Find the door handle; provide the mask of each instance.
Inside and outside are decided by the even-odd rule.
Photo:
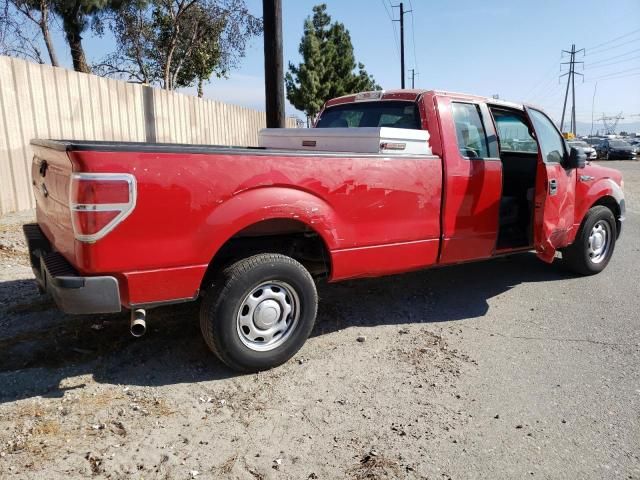
[[[556,179],[552,179],[550,180],[549,181],[549,194],[552,195],[556,195],[557,193],[558,188],[558,184]]]

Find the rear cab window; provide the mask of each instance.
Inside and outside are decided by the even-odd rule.
[[[421,129],[420,116],[416,102],[400,101],[383,101],[359,102],[348,103],[329,107],[324,110],[315,126],[317,128],[348,128],[371,127],[386,127],[412,129]]]

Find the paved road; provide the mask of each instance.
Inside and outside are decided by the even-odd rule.
[[[475,374],[462,377],[459,384],[465,398],[474,400],[470,410],[474,419],[460,433],[461,441],[439,453],[454,478],[522,478],[526,474],[547,478],[640,478],[640,202],[640,162],[605,162],[624,172],[629,217],[611,263],[603,274],[586,278],[567,278],[553,265],[547,275],[523,257],[510,260],[524,268],[504,282],[496,278],[502,273],[486,269],[486,283],[505,285],[504,290],[487,297],[487,313],[457,323],[464,334],[457,346],[479,362]],[[469,296],[475,301],[474,286],[462,280],[452,287],[458,289],[460,304]]]
[[[158,309],[149,316],[150,333],[137,341],[126,336],[127,317],[68,317],[37,297],[24,256],[0,247],[0,476],[17,474],[17,478],[74,478],[92,475],[113,478],[461,478],[640,479],[640,162],[608,162],[624,172],[629,214],[624,233],[607,271],[589,278],[570,276],[559,264],[545,265],[532,254],[387,278],[323,286],[318,322],[312,338],[290,363],[260,375],[237,376],[220,365],[207,351],[198,333],[196,305]],[[0,221],[0,240],[10,237],[9,229]]]

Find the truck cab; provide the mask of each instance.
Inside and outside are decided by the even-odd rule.
[[[570,148],[552,120],[540,108],[476,96],[442,91],[400,90],[369,92],[332,99],[325,104],[314,126],[318,128],[346,127],[350,128],[373,127],[415,128],[429,130],[432,151],[442,159],[443,171],[441,223],[441,244],[438,263],[445,264],[479,259],[534,248],[542,260],[552,262],[556,252],[572,244],[588,208],[600,203],[610,208],[616,219],[616,236],[620,233],[624,216],[624,200],[621,174],[614,170],[588,164],[581,150]]]

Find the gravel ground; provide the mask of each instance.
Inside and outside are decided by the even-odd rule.
[[[640,478],[640,347],[638,271],[640,264],[640,162],[607,162],[624,172],[629,220],[608,270],[594,277],[580,278],[566,274],[559,261],[549,267],[530,254],[388,278],[320,286],[321,303],[316,330],[300,353],[286,365],[262,374],[238,376],[221,365],[207,350],[196,326],[197,304],[153,310],[148,317],[149,333],[141,339],[130,338],[126,315],[74,317],[61,314],[35,288],[19,226],[32,218],[32,212],[0,218],[0,478],[196,478],[283,479],[384,478]]]

